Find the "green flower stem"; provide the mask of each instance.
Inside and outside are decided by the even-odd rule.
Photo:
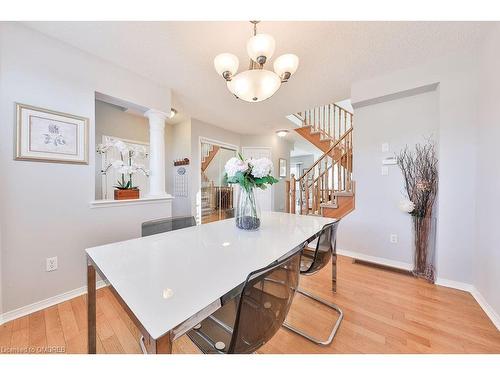
[[[257,214],[255,198],[253,192],[253,188],[249,188],[247,192],[248,198],[249,199],[252,211],[254,217],[257,218]]]

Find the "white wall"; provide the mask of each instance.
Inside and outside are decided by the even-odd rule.
[[[484,49],[480,52],[479,80],[480,90],[478,95],[479,107],[479,122],[477,168],[476,215],[476,245],[474,249],[474,262],[475,266],[474,279],[474,285],[497,313],[497,324],[500,324],[500,232],[499,228],[500,198],[500,157],[498,151],[498,143],[500,139],[500,107],[499,103],[500,83],[500,77],[498,70],[500,63],[500,26],[497,25],[490,35],[486,38]]]
[[[166,175],[171,178],[167,181],[167,191],[174,193],[173,185],[175,170],[173,167],[173,160],[189,158],[191,162],[186,168],[190,177],[187,182],[191,184],[193,179],[197,177],[197,173],[193,167],[193,162],[191,152],[191,119],[189,118],[175,124],[165,126],[170,131],[167,134],[166,149],[171,151],[170,159],[168,157],[166,161],[167,171]],[[188,197],[176,197],[172,203],[172,212],[173,216],[182,216],[191,215],[191,199],[189,193]]]
[[[293,148],[293,144],[286,140],[285,138],[279,137],[275,134],[268,135],[259,136],[249,135],[241,135],[241,147],[270,147],[271,149],[272,160],[274,168],[274,176],[280,181],[272,186],[273,192],[273,211],[284,212],[285,208],[285,180],[290,179],[290,153]],[[286,159],[287,163],[287,175],[284,179],[279,177],[279,158]]]
[[[0,137],[3,141],[0,150],[0,163],[3,180],[0,197],[1,267],[1,286],[4,312],[86,285],[86,265],[84,248],[140,236],[140,222],[170,215],[170,203],[161,203],[111,208],[90,209],[89,202],[94,199],[94,171],[95,153],[94,126],[95,90],[146,107],[168,112],[170,108],[170,90],[156,85],[134,74],[18,24],[0,22]],[[78,165],[21,161],[14,161],[15,102],[19,102],[86,117],[90,119],[89,165]],[[45,257],[59,256],[59,270],[49,273],[45,272]]]
[[[474,199],[476,184],[475,174],[476,166],[476,130],[477,114],[476,105],[477,87],[476,50],[469,50],[459,54],[418,66],[353,84],[351,97],[354,108],[361,104],[374,103],[407,91],[437,84],[439,129],[439,186],[437,242],[437,272],[439,278],[468,283],[472,282],[472,265],[475,236],[472,229],[475,225],[475,206]],[[357,124],[357,108],[355,111],[354,133],[358,133]],[[357,189],[361,188],[362,181],[357,181]],[[348,230],[347,219],[344,223],[344,230]],[[359,147],[355,142],[355,152],[359,152]],[[357,163],[355,154],[354,161],[355,168]],[[380,216],[384,220],[384,211]]]
[[[357,108],[355,112],[355,129],[353,135],[354,152],[353,175],[356,182],[356,209],[343,220],[339,235],[339,248],[408,264],[412,264],[412,229],[410,215],[399,211],[398,204],[404,193],[402,175],[397,165],[389,166],[389,173],[386,177],[381,175],[382,160],[397,153],[407,145],[413,148],[416,143],[423,143],[428,136],[437,136],[439,119],[438,104],[438,96],[436,91],[429,92]],[[390,243],[390,234],[398,234],[398,243]],[[382,152],[382,143],[389,143],[390,152]]]

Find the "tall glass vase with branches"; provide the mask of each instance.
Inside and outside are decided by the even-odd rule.
[[[428,139],[425,144],[416,144],[413,150],[407,146],[396,156],[398,165],[402,172],[407,200],[401,202],[401,209],[412,216],[414,237],[414,266],[413,273],[417,276],[425,279],[431,282],[435,281],[434,237],[435,225],[435,220],[432,216],[433,208],[437,193],[438,181],[438,160],[436,155],[435,144],[432,139]]]

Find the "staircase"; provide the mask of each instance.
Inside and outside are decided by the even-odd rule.
[[[293,174],[285,186],[290,199],[287,203],[287,212],[311,215],[340,218],[351,212],[355,207],[354,182],[352,178],[352,171],[353,155],[352,148],[353,114],[334,104],[330,104],[318,107],[295,114],[295,123],[301,124],[299,128],[295,129],[297,133],[323,151],[323,155],[301,176],[297,178]]]
[[[201,171],[204,172],[208,167],[213,159],[216,155],[219,150],[219,146],[203,143],[202,144],[202,156]]]

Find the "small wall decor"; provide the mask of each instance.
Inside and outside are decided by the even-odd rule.
[[[178,166],[189,165],[190,162],[188,158],[186,158],[182,159],[174,160],[174,166]]]
[[[16,160],[23,160],[67,163],[88,164],[88,119],[83,117],[73,115],[16,103],[17,128],[16,151]]]
[[[285,159],[280,158],[279,161],[279,177],[282,178],[286,178],[287,176],[287,160]]]

